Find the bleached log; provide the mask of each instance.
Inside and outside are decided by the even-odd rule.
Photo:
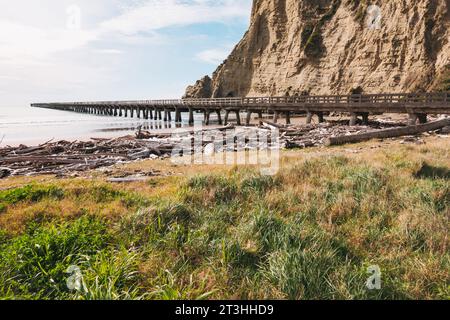
[[[374,139],[381,139],[399,137],[403,136],[414,135],[426,132],[437,130],[445,127],[450,125],[450,118],[445,119],[423,124],[417,125],[398,128],[388,129],[371,132],[335,137],[328,138],[325,143],[326,146],[330,146],[367,141]]]

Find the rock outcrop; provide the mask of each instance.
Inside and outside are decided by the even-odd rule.
[[[185,95],[183,97],[184,99],[189,98],[210,98],[212,94],[211,88],[212,82],[211,78],[208,76],[206,76],[201,79],[197,81],[195,85],[187,87]]]
[[[211,81],[202,80],[186,91],[188,97],[267,96],[307,94],[348,94],[357,88],[365,93],[431,91],[448,87],[448,73],[450,62],[450,0],[379,0],[370,5],[368,1],[348,0],[254,0],[249,29],[227,59],[214,73]]]

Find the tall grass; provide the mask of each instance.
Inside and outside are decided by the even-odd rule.
[[[247,168],[233,169],[223,173],[203,173],[190,177],[158,182],[157,187],[171,182],[170,193],[150,197],[147,191],[126,191],[104,184],[90,185],[87,189],[69,184],[57,189],[36,185],[23,189],[0,193],[1,202],[7,207],[3,217],[19,214],[15,207],[32,211],[49,203],[63,209],[76,204],[86,208],[80,213],[63,220],[54,215],[47,219],[27,218],[19,223],[27,225],[18,232],[7,224],[1,224],[0,233],[0,297],[8,299],[205,299],[213,298],[258,299],[449,299],[450,263],[449,245],[450,191],[446,153],[432,148],[420,154],[427,161],[410,156],[415,149],[377,154],[377,161],[358,160],[345,156],[319,156],[305,161],[287,160],[278,176],[269,177]],[[67,267],[77,265],[83,274],[83,288],[79,292],[67,289]],[[366,286],[368,266],[378,265],[382,272],[382,290],[369,290]],[[98,214],[104,209],[112,210],[111,203],[115,203],[121,215],[111,217]]]
[[[122,251],[109,250],[109,242],[112,238],[104,222],[91,217],[84,217],[71,223],[63,223],[59,225],[41,225],[33,224],[28,227],[26,233],[18,237],[4,241],[0,245],[0,285],[2,296],[19,299],[107,299],[130,298],[137,296],[135,286],[132,282],[137,271],[135,254]],[[70,266],[78,266],[82,272],[85,283],[85,290],[78,292],[71,291],[67,285],[68,271]]]

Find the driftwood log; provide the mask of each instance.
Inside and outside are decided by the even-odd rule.
[[[398,137],[414,135],[426,132],[437,130],[445,127],[450,126],[450,118],[440,120],[424,124],[397,128],[380,130],[376,131],[357,134],[343,136],[333,137],[328,138],[325,142],[325,146],[331,146],[368,141],[374,139],[381,139]]]
[[[134,136],[127,136],[114,139],[94,138],[89,141],[50,141],[37,146],[28,146],[22,145],[15,147],[7,146],[0,149],[0,179],[13,176],[52,174],[59,176],[63,176],[75,174],[89,170],[107,167],[117,164],[146,159],[163,159],[172,156],[173,152],[177,153],[181,142],[184,147],[187,140],[191,140],[191,148],[201,138],[200,143],[201,151],[206,154],[210,152],[235,151],[278,148],[299,149],[364,141],[376,138],[384,138],[418,134],[424,132],[436,130],[450,126],[450,118],[426,124],[408,127],[399,127],[403,124],[396,122],[389,123],[372,121],[369,125],[359,126],[348,126],[342,121],[303,125],[281,125],[265,121],[254,127],[238,127],[228,126],[216,128],[208,128],[200,131],[188,130],[179,134],[146,132],[141,130]],[[212,130],[221,132],[223,135],[216,133],[212,134]],[[143,137],[139,140],[136,136]],[[441,132],[445,134],[445,128]],[[123,182],[119,180],[114,182]]]

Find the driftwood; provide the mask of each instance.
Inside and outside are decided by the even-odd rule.
[[[49,141],[41,145],[29,147],[24,145],[16,147],[7,146],[0,149],[0,179],[10,176],[51,174],[59,176],[112,166],[112,165],[145,159],[163,159],[171,156],[174,150],[178,150],[181,142],[185,145],[187,141],[196,142],[197,137],[202,136],[201,146],[204,153],[208,153],[222,150],[232,152],[236,151],[279,148],[304,148],[338,144],[361,141],[374,138],[382,138],[417,134],[423,132],[431,131],[450,126],[450,118],[426,124],[410,127],[400,127],[400,123],[373,122],[365,126],[349,126],[340,121],[326,123],[302,125],[281,125],[268,122],[261,122],[259,126],[235,128],[231,126],[215,128],[208,128],[200,132],[191,130],[173,134],[152,133],[140,130],[136,135],[146,139],[139,139],[134,136],[128,136],[112,139],[93,138],[89,141]],[[230,140],[228,135],[207,134],[214,130],[224,133],[229,129],[234,138]]]
[[[184,131],[180,134],[154,134],[140,130],[135,136],[127,136],[114,139],[93,138],[89,141],[59,141],[53,142],[49,141],[41,145],[28,147],[24,145],[15,147],[7,146],[0,149],[0,179],[8,176],[54,174],[60,176],[64,176],[74,172],[80,172],[88,170],[111,166],[118,163],[124,163],[144,159],[166,158],[171,156],[174,149],[181,141],[191,136],[192,141],[197,130]],[[215,128],[207,128],[201,132],[206,133],[213,130],[221,132],[235,127],[229,126]],[[201,144],[204,148],[210,141],[206,140]],[[136,136],[145,138],[138,139]]]
[[[268,128],[272,127],[280,129],[285,128],[286,128],[286,126],[281,124],[273,123],[275,122],[265,121],[260,121],[260,125],[264,127],[270,127]]]
[[[414,135],[426,132],[433,131],[443,128],[450,125],[450,118],[424,124],[390,129],[380,130],[376,131],[357,134],[342,136],[335,137],[331,137],[326,140],[325,145],[328,146],[340,145],[348,143],[353,143],[366,141],[374,139],[381,139],[398,137]]]

